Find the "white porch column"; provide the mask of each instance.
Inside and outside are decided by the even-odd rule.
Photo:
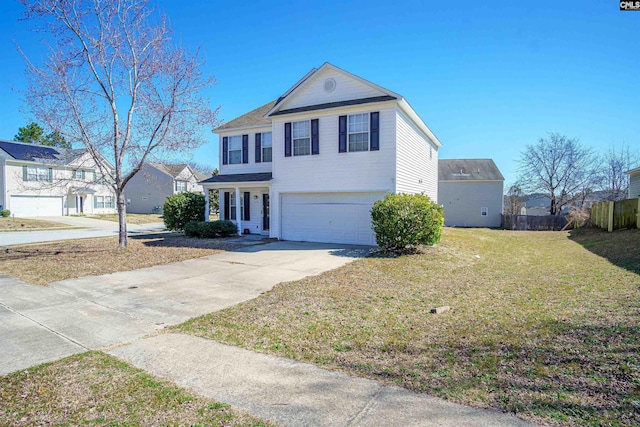
[[[209,189],[205,187],[203,187],[204,194],[205,200],[205,207],[204,220],[205,222],[209,222],[209,212],[210,208]]]
[[[236,204],[235,205],[236,218],[236,222],[238,229],[238,235],[242,236],[242,224],[240,212],[241,195],[239,187],[235,187]]]

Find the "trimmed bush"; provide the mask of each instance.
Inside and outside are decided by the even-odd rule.
[[[373,229],[376,234],[376,243],[385,250],[402,250],[420,245],[432,245],[440,240],[441,230],[444,223],[444,214],[443,207],[431,201],[428,196],[421,194],[410,195],[406,194],[389,194],[383,199],[375,202],[371,211]]]
[[[6,209],[2,209],[1,211],[0,209],[0,216],[3,217],[9,217],[10,215],[10,210]]]
[[[163,211],[163,220],[168,230],[183,230],[187,222],[194,221],[203,221],[205,212],[205,200],[204,195],[195,193],[180,193],[167,198],[164,204]]]
[[[201,221],[194,221],[186,223],[184,227],[185,235],[188,237],[211,238],[220,237],[225,237],[234,235],[238,233],[237,225],[228,220],[220,220],[218,221],[207,222]]]

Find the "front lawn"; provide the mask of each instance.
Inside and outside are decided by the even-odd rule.
[[[138,224],[159,223],[163,223],[162,215],[156,214],[141,214],[127,213],[126,216],[128,224]],[[109,221],[118,222],[119,220],[119,214],[94,214],[90,216],[92,218]]]
[[[224,404],[200,396],[166,381],[160,380],[113,357],[99,352],[90,352],[0,377],[0,425],[13,426],[58,425],[140,426],[163,425],[213,425],[236,426],[267,426],[271,424]]]
[[[30,218],[0,217],[0,232],[26,231],[32,231],[35,229],[64,228],[69,228],[69,226],[61,223],[36,219]]]
[[[518,232],[478,229],[445,228],[441,243],[418,254],[398,257],[369,257],[324,274],[295,282],[281,284],[263,296],[228,309],[192,320],[175,329],[234,345],[312,363],[328,368],[443,397],[461,403],[504,410],[539,423],[565,425],[640,425],[640,230],[610,232]],[[451,310],[441,314],[431,314],[430,309],[447,305]]]
[[[187,238],[181,233],[162,232],[157,234],[129,237],[127,249],[119,249],[117,237],[110,237],[72,240],[17,246],[13,246],[0,252],[0,272],[20,279],[28,283],[43,285],[56,281],[90,275],[98,275],[159,265],[212,255],[224,250],[232,250],[240,246],[226,242],[229,239],[199,239]]]

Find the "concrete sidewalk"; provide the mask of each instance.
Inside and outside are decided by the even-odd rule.
[[[108,352],[156,376],[171,380],[200,394],[248,411],[254,415],[288,426],[527,426],[533,425],[513,416],[496,411],[475,409],[397,387],[383,386],[374,381],[352,377],[291,360],[254,352],[185,334],[169,333],[143,339],[131,344],[113,349]]]

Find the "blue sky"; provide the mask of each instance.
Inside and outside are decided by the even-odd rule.
[[[440,158],[493,158],[510,184],[517,178],[517,160],[522,149],[552,131],[579,138],[582,143],[604,152],[611,144],[626,144],[637,151],[640,147],[640,12],[620,12],[617,0],[509,2],[375,1],[259,1],[155,0],[155,4],[168,15],[178,40],[190,48],[201,47],[207,58],[206,68],[219,82],[209,93],[212,107],[222,106],[220,119],[228,121],[279,96],[311,69],[327,61],[404,96],[442,142]],[[39,48],[28,22],[19,22],[21,4],[8,0],[2,0],[0,7],[0,38],[3,60],[0,69],[0,139],[12,139],[18,128],[29,121],[21,94],[14,90],[24,88],[24,63],[13,42],[18,41],[28,53]],[[215,134],[209,134],[209,142],[193,154],[198,161],[218,165]]]

